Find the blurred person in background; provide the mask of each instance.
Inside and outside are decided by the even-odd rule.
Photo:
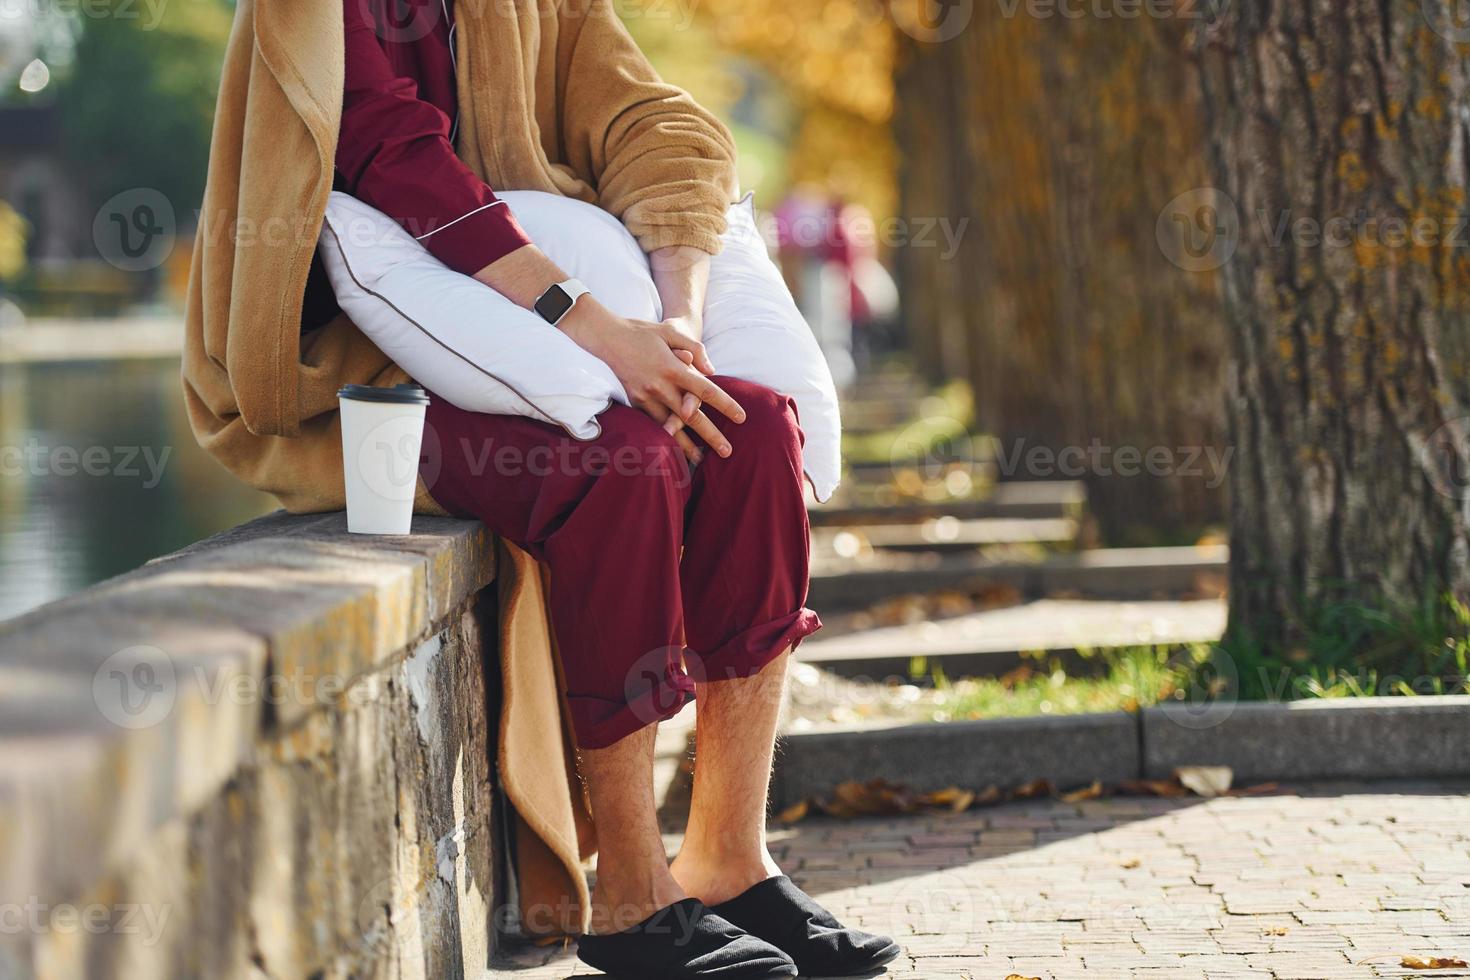
[[[848,390],[856,380],[857,368],[853,353],[853,285],[850,250],[840,217],[842,207],[834,197],[815,185],[803,184],[795,186],[775,209],[779,261],[784,276],[802,314],[815,335],[839,390]]]
[[[849,303],[852,325],[854,362],[859,370],[868,370],[874,354],[894,347],[891,334],[896,329],[899,307],[897,284],[878,256],[876,223],[870,211],[859,203],[847,203],[838,208],[837,227],[842,254],[840,259],[849,283]]]

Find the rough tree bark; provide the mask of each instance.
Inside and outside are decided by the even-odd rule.
[[[1214,276],[1183,272],[1169,262],[1155,237],[1156,218],[1167,200],[1206,180],[1197,91],[1186,37],[1196,22],[1153,18],[1041,17],[978,2],[967,28],[942,44],[907,43],[896,83],[896,133],[905,166],[901,174],[902,214],[969,221],[958,254],[949,259],[935,249],[900,249],[906,320],[930,371],[971,380],[980,427],[999,437],[1004,475],[1019,479],[1079,476],[1087,480],[1094,510],[1111,542],[1138,541],[1141,528],[1178,533],[1224,518],[1219,477],[1192,454],[1203,448],[1221,451],[1225,435],[1220,396],[1223,342]],[[1024,453],[1035,447],[1065,456],[1036,467]],[[1134,465],[1151,451],[1166,462]]]
[[[1466,483],[1467,336],[1470,332],[1470,248],[1465,223],[1470,137],[1470,94],[1464,45],[1455,42],[1444,0],[1252,0],[1234,0],[1200,47],[1213,180],[1226,210],[1223,280],[1230,361],[1226,410],[1235,451],[1231,472],[1232,628],[1277,651],[1292,649],[1315,610],[1337,597],[1383,605],[1470,586],[1470,489]]]

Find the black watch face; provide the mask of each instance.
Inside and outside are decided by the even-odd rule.
[[[559,283],[550,287],[537,301],[534,308],[537,313],[549,323],[554,324],[572,308],[573,300]]]

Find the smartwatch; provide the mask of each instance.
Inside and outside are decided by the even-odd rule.
[[[588,289],[577,279],[571,278],[562,282],[551,285],[536,301],[533,307],[534,311],[550,324],[554,326],[571,310],[579,298],[588,293]]]

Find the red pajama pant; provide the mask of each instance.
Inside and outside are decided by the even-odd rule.
[[[804,607],[808,584],[809,539],[802,480],[801,437],[792,400],[761,385],[718,376],[715,381],[745,408],[748,420],[738,425],[711,413],[734,449],[727,459],[706,449],[702,462],[691,468],[671,437],[644,412],[616,404],[601,415],[602,435],[591,441],[576,441],[557,426],[524,418],[466,412],[433,395],[427,415],[426,454],[422,471],[433,498],[455,515],[475,517],[546,564],[551,574],[550,606],[576,738],[582,748],[601,748],[676,712],[694,695],[695,683],[750,676],[821,625],[816,613]]]

